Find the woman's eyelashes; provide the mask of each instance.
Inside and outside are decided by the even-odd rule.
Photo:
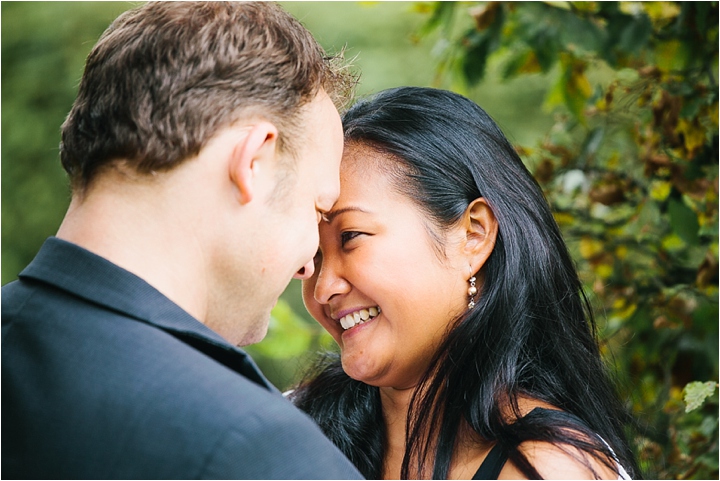
[[[354,239],[358,236],[362,234],[361,232],[353,231],[345,231],[340,234],[340,236],[341,246],[345,248],[346,244]]]

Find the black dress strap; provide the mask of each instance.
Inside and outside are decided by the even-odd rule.
[[[491,450],[473,477],[473,480],[497,480],[500,472],[506,463],[508,458],[508,450],[498,442]],[[581,419],[574,415],[563,411],[537,407],[525,416],[558,416],[567,421],[572,421],[583,426],[587,426]]]
[[[473,477],[472,480],[494,480],[498,479],[500,473],[508,458],[508,453],[500,443],[497,443],[491,450]]]

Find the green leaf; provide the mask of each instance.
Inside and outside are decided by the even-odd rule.
[[[474,27],[466,33],[461,42],[467,49],[462,60],[462,72],[469,85],[473,86],[483,79],[485,73],[488,56],[499,48],[504,20],[503,8],[496,8],[492,20],[492,22],[482,30],[478,30]]]
[[[475,85],[484,77],[487,60],[490,48],[490,38],[487,32],[476,32],[474,29],[466,38],[471,46],[467,51],[463,59],[462,68],[464,76],[470,85]]]
[[[596,24],[571,12],[563,12],[559,19],[563,28],[559,29],[560,43],[564,49],[578,53],[588,53],[593,54],[601,50],[605,40],[605,34]]]
[[[638,16],[629,17],[627,22],[620,33],[618,41],[618,47],[626,52],[635,53],[639,52],[644,48],[648,41],[652,32],[652,25],[647,15],[636,15]]]
[[[690,383],[685,386],[684,391],[685,393],[684,398],[686,405],[685,413],[690,412],[702,406],[706,399],[714,394],[715,391],[718,384],[714,381],[702,382],[695,381]]]
[[[421,36],[427,35],[438,28],[442,25],[447,29],[451,23],[455,7],[454,2],[448,2],[441,1],[432,3],[432,14],[425,24],[421,27],[419,32]]]
[[[543,72],[548,72],[554,65],[558,57],[558,53],[560,46],[556,35],[554,35],[548,31],[542,31],[537,33],[529,42],[535,53],[539,64]]]
[[[699,222],[696,214],[692,209],[682,202],[676,199],[671,199],[668,203],[668,209],[671,225],[674,233],[690,245],[697,245],[699,242],[698,230],[699,232]]]

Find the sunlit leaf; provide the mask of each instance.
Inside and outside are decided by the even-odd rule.
[[[673,39],[665,41],[659,42],[658,43],[655,48],[656,64],[659,69],[665,72],[676,70],[680,70],[684,68],[686,64],[690,54],[687,49],[686,45],[679,40]]]
[[[634,304],[634,303],[627,306],[623,309],[616,311],[613,315],[619,318],[624,320],[629,318],[636,312],[637,308],[637,304]]]
[[[685,146],[688,151],[691,158],[694,157],[694,153],[705,144],[706,138],[705,129],[700,124],[696,117],[693,121],[689,121],[684,118],[680,118],[677,127],[678,132],[683,134]]]
[[[650,197],[655,200],[660,202],[665,200],[669,195],[671,191],[672,187],[671,182],[662,180],[655,180],[651,183],[650,190]]]
[[[595,267],[595,271],[601,279],[607,279],[612,276],[614,270],[612,265],[607,263],[600,263]]]
[[[686,405],[685,412],[690,412],[701,407],[707,398],[713,395],[718,385],[715,381],[699,382],[695,382],[692,382],[686,385],[684,389],[684,398]]]
[[[598,10],[598,2],[594,1],[572,1],[572,7],[577,11],[587,13],[596,13]]]
[[[575,220],[575,218],[570,214],[562,212],[554,212],[554,217],[557,223],[560,224],[572,224]]]
[[[561,71],[557,81],[554,87],[549,94],[546,100],[546,105],[550,107],[561,104],[565,105],[572,114],[583,123],[585,121],[583,111],[592,92],[592,88],[586,75],[585,76],[586,63],[567,54],[561,54],[560,59]]]
[[[514,53],[506,63],[503,69],[502,78],[508,79],[520,74],[536,73],[542,70],[536,54],[532,51],[528,50],[517,54]]]
[[[676,18],[680,13],[680,8],[676,2],[636,2],[645,10],[655,26],[660,27],[665,25]]]
[[[571,2],[565,1],[546,1],[542,2],[552,7],[557,8],[568,11],[571,9]]]
[[[684,248],[686,245],[682,238],[681,238],[676,234],[670,234],[672,235],[665,236],[662,241],[662,246],[665,250],[673,252],[674,251],[678,251]]]
[[[580,242],[580,252],[583,258],[589,259],[594,257],[604,251],[604,247],[603,243],[596,239],[584,235]]]

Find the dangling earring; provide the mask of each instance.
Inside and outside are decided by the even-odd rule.
[[[473,309],[475,305],[474,297],[477,292],[477,289],[475,284],[476,280],[474,276],[469,279],[470,286],[468,290],[468,295],[470,296],[470,300],[468,304],[468,309]]]

